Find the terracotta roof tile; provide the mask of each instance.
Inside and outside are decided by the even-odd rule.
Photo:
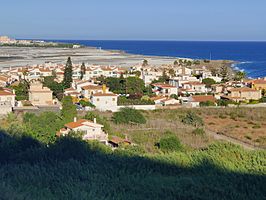
[[[192,96],[192,101],[195,102],[204,102],[208,101],[215,102],[216,100],[214,96],[210,95],[196,95]]]

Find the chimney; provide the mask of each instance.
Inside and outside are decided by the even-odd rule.
[[[104,95],[106,92],[106,84],[103,84],[102,89]]]
[[[77,118],[75,116],[74,118],[74,122],[77,122]]]
[[[94,118],[93,121],[95,124],[97,123],[96,118]]]

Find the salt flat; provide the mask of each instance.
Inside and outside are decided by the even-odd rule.
[[[72,49],[68,48],[55,48],[33,47],[0,47],[0,68],[41,64],[46,63],[44,62],[62,63],[64,64],[69,56],[72,58],[73,63],[80,63],[84,62],[90,64],[111,65],[130,66],[141,63],[144,59],[148,60],[150,64],[154,65],[158,65],[167,64],[173,63],[176,58],[169,57],[149,56],[138,55],[128,54],[120,51],[102,50],[96,48],[92,48],[88,47]]]

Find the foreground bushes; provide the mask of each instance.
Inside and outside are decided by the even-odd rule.
[[[0,140],[0,175],[0,183],[1,199],[130,199],[212,199],[242,199],[263,199],[266,195],[264,184],[266,180],[265,175],[265,151],[246,151],[233,145],[219,143],[211,146],[205,150],[199,150],[188,152],[179,151],[167,154],[136,156],[140,151],[133,148],[133,154],[123,154],[123,151],[112,151],[107,147],[96,142],[88,143],[69,137],[62,138],[48,147],[27,139],[14,138],[4,135]]]

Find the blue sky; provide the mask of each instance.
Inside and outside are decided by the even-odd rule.
[[[262,40],[266,41],[266,0],[1,0],[0,9],[0,35],[8,35],[17,38],[69,39],[100,39],[123,40],[258,40]]]

